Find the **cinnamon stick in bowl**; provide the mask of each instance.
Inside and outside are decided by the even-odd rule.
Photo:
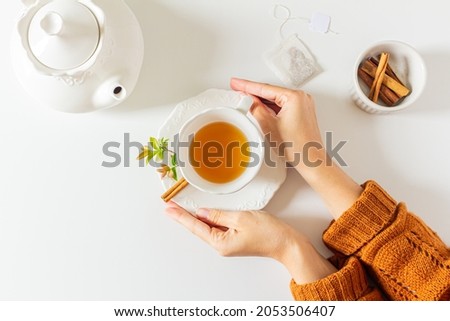
[[[383,84],[382,84],[380,89],[379,96],[382,101],[388,106],[392,106],[396,105],[400,101],[400,97],[398,96],[391,90]],[[358,70],[358,75],[361,80],[370,88],[371,88],[374,82],[374,78],[373,78],[361,68],[359,69]]]
[[[414,48],[407,44],[399,41],[391,40],[386,40],[372,44],[359,54],[355,62],[353,72],[353,89],[351,93],[351,97],[357,107],[371,114],[387,114],[402,110],[416,103],[425,88],[427,76],[426,67],[422,57]],[[370,91],[374,85],[376,74],[382,74],[381,57],[382,53],[389,53],[389,58],[388,65],[385,66],[383,78],[378,77],[379,93],[379,100],[374,99],[376,95],[369,97]]]

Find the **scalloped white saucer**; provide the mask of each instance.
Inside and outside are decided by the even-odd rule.
[[[259,173],[248,185],[236,193],[224,195],[219,195],[203,192],[189,185],[172,200],[189,211],[196,211],[199,207],[214,208],[219,208],[225,210],[258,210],[265,207],[286,179],[286,169],[285,162],[278,157],[272,150],[271,157],[271,161],[277,164],[274,166],[270,166],[264,162]],[[237,108],[242,95],[233,91],[217,89],[210,89],[197,96],[189,99],[178,104],[158,132],[158,137],[165,137],[170,139],[169,144],[185,122],[193,116],[204,110],[216,107],[224,107]],[[166,178],[161,181],[165,190],[166,190],[173,184],[173,180]]]

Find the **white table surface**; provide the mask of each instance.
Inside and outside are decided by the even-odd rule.
[[[120,106],[110,110],[84,115],[63,114],[38,105],[18,84],[11,68],[8,43],[22,4],[17,0],[4,2],[0,14],[0,38],[3,44],[0,54],[1,85],[0,134],[0,300],[268,300],[291,299],[288,273],[278,263],[262,258],[222,258],[206,245],[164,215],[159,179],[151,168],[140,168],[132,161],[132,167],[102,168],[102,146],[109,141],[123,142],[124,133],[130,133],[132,140],[143,142],[158,129],[176,103],[210,88],[227,88],[230,76],[237,76],[273,83],[280,83],[263,62],[261,54],[275,46],[280,40],[278,32],[280,21],[273,19],[272,10],[276,0],[189,0],[127,0],[143,27],[146,44],[146,55],[139,84],[132,96]],[[312,33],[305,22],[291,22],[285,29],[287,34],[297,32],[316,57],[324,72],[303,87],[315,96],[322,131],[333,131],[336,140],[349,140],[341,153],[349,165],[346,169],[358,182],[376,178],[397,200],[403,200],[450,244],[450,172],[447,167],[450,162],[450,94],[448,76],[450,69],[450,14],[446,1],[287,0],[279,2],[289,7],[293,16],[308,17],[316,11],[332,16],[332,29],[340,35]],[[416,47],[425,59],[429,71],[427,88],[419,102],[409,110],[388,116],[373,116],[359,110],[349,99],[350,75],[356,57],[368,44],[385,39],[402,40]],[[321,242],[321,233],[331,220],[321,201],[295,172],[290,171],[287,180],[267,208],[309,236],[324,254],[329,254]]]

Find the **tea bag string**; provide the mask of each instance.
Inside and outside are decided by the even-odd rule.
[[[288,22],[296,20],[311,23],[311,21],[309,18],[303,17],[298,16],[292,17],[291,10],[287,7],[283,5],[279,4],[276,4],[273,9],[273,17],[278,20],[283,20],[279,28],[279,32],[281,39],[285,39],[286,38],[283,33],[283,31]],[[339,33],[334,31],[330,28],[328,32],[338,35]]]

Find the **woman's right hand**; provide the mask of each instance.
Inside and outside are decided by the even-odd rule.
[[[329,158],[322,141],[315,113],[315,105],[312,97],[304,92],[240,79],[232,78],[231,83],[231,88],[254,96],[254,104],[251,112],[258,122],[265,135],[270,134],[270,143],[274,143],[280,155],[285,157],[288,162],[292,164],[308,183],[323,199],[335,220],[356,201],[362,192],[362,188],[356,183],[337,165]]]
[[[285,157],[287,161],[295,166],[299,165],[301,152],[303,157],[308,157],[307,162],[313,162],[318,159],[325,160],[326,154],[322,141],[316,117],[314,100],[310,95],[302,91],[298,91],[266,84],[260,83],[234,78],[231,81],[231,88],[253,96],[255,101],[252,107],[252,113],[260,125],[265,135],[270,135],[269,139],[271,143],[275,143],[279,154]]]

